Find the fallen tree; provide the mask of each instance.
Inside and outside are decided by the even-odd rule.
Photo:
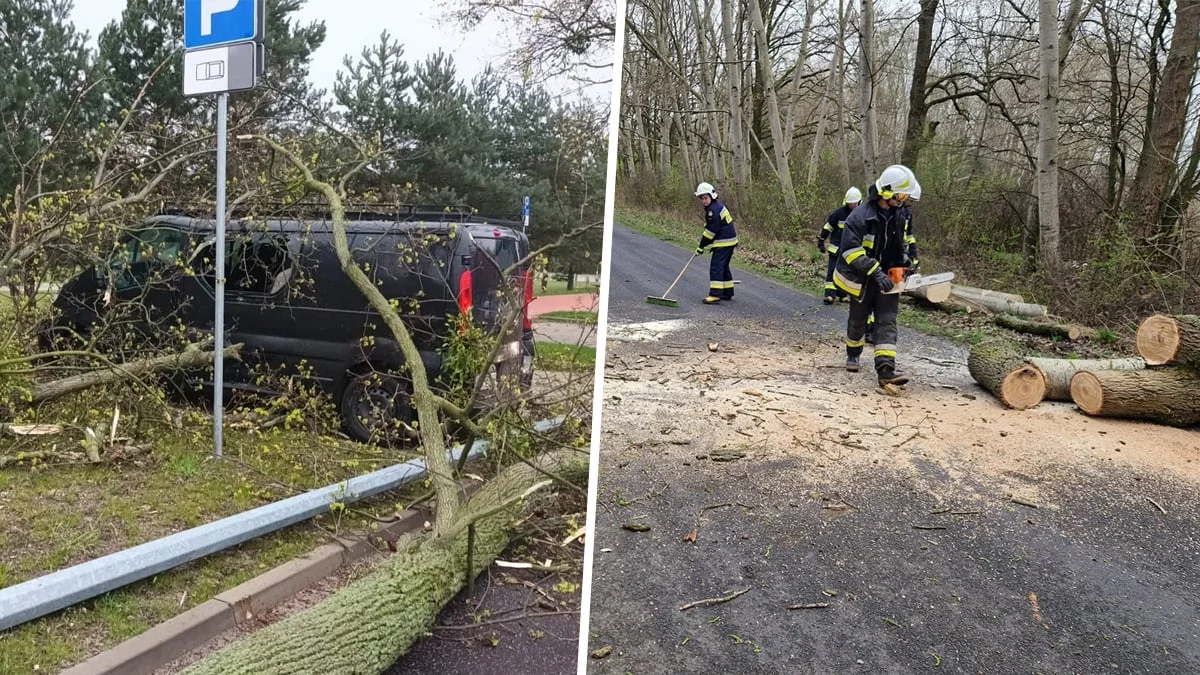
[[[1008,297],[1001,297],[993,292],[986,294],[976,294],[963,291],[964,287],[954,285],[951,290],[951,297],[966,301],[986,308],[990,311],[996,313],[1006,313],[1026,317],[1044,317],[1049,313],[1045,306],[1012,299]]]
[[[945,282],[921,287],[911,290],[905,290],[906,294],[920,298],[925,301],[934,304],[939,304],[945,302],[951,295],[953,283],[949,282]]]
[[[1061,359],[1034,357],[1026,360],[1032,365],[1041,370],[1047,381],[1046,400],[1071,401],[1071,380],[1077,372],[1087,371],[1136,370],[1146,369],[1146,364],[1143,359],[1136,357],[1109,359]]]
[[[971,350],[968,359],[968,370],[974,379],[1009,407],[1021,410],[1037,405],[1045,398],[1047,387],[1046,377],[1041,370],[1027,362],[1010,341],[992,340],[975,345]]]
[[[549,484],[546,473],[586,481],[588,454],[579,450],[565,450],[538,457],[533,466],[521,464],[510,467],[488,482],[460,508],[450,528],[442,535],[433,534],[414,537],[377,570],[309,609],[270,626],[209,657],[184,672],[193,675],[290,675],[294,673],[355,674],[383,672],[429,631],[442,607],[466,585],[469,560],[471,579],[490,564],[508,544],[512,524],[530,491]],[[473,536],[467,531],[473,523]],[[474,540],[468,552],[468,539]]]
[[[1192,315],[1174,315],[1156,314],[1147,318],[1140,324],[1136,334],[1136,347],[1138,354],[1143,357],[1148,365],[1184,365],[1200,369],[1200,316]]]
[[[1049,337],[1063,338],[1075,341],[1096,336],[1094,330],[1083,326],[1045,321],[1036,321],[1012,315],[1013,314],[1002,313],[995,316],[994,321],[997,325],[1012,330],[1024,333]]]
[[[48,382],[33,384],[29,401],[34,404],[56,399],[92,387],[125,381],[160,372],[184,370],[201,367],[213,363],[215,351],[200,343],[187,344],[181,352],[125,363],[117,364]],[[242,345],[238,344],[224,349],[224,357],[238,360]]]
[[[1009,302],[1024,303],[1024,298],[1020,295],[1007,293],[958,284],[954,286],[954,294],[963,297],[987,298]]]
[[[1186,368],[1158,368],[1135,371],[1086,371],[1077,373],[1071,380],[1071,398],[1085,414],[1096,416],[1142,419],[1185,428],[1200,423],[1200,396],[1195,395],[1200,388],[1200,375]]]

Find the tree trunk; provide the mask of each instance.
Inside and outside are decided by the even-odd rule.
[[[1158,422],[1172,426],[1185,427],[1200,423],[1200,376],[1191,370],[1180,368],[1164,368],[1136,371],[1097,371],[1076,373],[1071,382],[1071,396],[1078,407],[1087,414],[1095,416],[1142,419]]]
[[[905,291],[906,294],[918,297],[927,302],[934,304],[939,304],[945,302],[950,296],[952,292],[952,282],[944,282],[920,287],[910,291]]]
[[[69,394],[93,387],[137,378],[159,372],[184,370],[212,364],[214,357],[214,351],[205,349],[198,344],[189,344],[181,352],[112,366],[85,372],[58,380],[34,384],[31,393],[30,403],[36,404],[56,399]],[[238,344],[225,348],[224,353],[225,357],[233,359],[239,358],[239,351],[242,345]]]
[[[960,287],[954,286],[951,290],[951,296],[964,299],[986,308],[994,313],[1008,313],[1025,317],[1042,317],[1048,314],[1047,310],[1044,306],[1031,303],[1015,302],[1001,298],[968,294],[962,291]]]
[[[792,74],[792,92],[786,105],[787,109],[786,122],[784,130],[784,136],[787,140],[786,149],[789,155],[793,149],[796,117],[802,101],[802,78],[809,55],[809,45],[812,31],[814,14],[817,8],[814,0],[805,0],[805,18],[802,30],[799,53]],[[824,106],[824,98],[819,106]]]
[[[708,52],[708,36],[712,29],[708,11],[712,5],[707,6],[702,20],[699,8],[699,0],[691,0],[690,6],[694,25],[698,27],[697,34],[698,47],[701,94],[706,111],[705,115],[710,136],[709,142],[712,146],[713,177],[717,185],[725,186],[725,159],[720,149],[721,143],[720,126],[716,111],[716,100],[713,92],[714,68]]]
[[[842,159],[841,166],[843,174],[843,185],[850,185],[859,182],[852,179],[848,134],[845,127],[846,119],[845,101],[846,63],[847,55],[845,47],[847,32],[847,27],[853,8],[853,4],[845,5],[845,0],[839,0],[839,17],[838,32],[839,54],[841,58],[839,64],[837,94],[837,112],[838,118],[837,129]]]
[[[796,210],[796,196],[791,177],[790,164],[787,151],[789,143],[783,136],[780,110],[768,43],[768,39],[759,0],[748,0],[753,28],[756,37],[759,65],[763,80],[762,84],[766,98],[768,119],[771,130],[776,170],[786,209],[793,214]]]
[[[511,525],[522,504],[513,501],[546,475],[523,463],[510,467],[486,484],[461,507],[450,537],[425,536],[408,539],[406,545],[374,571],[307,610],[283,619],[212,655],[185,671],[191,675],[289,675],[293,673],[354,674],[383,672],[429,630],[443,607],[466,585],[468,559],[466,524],[483,513],[495,512],[475,522],[471,578],[485,569],[508,545]],[[569,450],[543,456],[536,461],[539,468],[569,479],[587,475],[587,454]]]
[[[1160,86],[1155,99],[1155,107],[1148,135],[1140,156],[1129,201],[1135,216],[1135,231],[1143,237],[1150,237],[1157,230],[1162,214],[1162,204],[1167,195],[1176,166],[1175,158],[1186,127],[1187,106],[1197,66],[1197,54],[1200,43],[1200,0],[1178,0],[1175,24]]]
[[[956,284],[954,288],[954,295],[969,296],[981,298],[991,298],[1004,301],[1021,303],[1025,302],[1024,298],[1020,295],[963,285]]]
[[[806,180],[807,184],[815,184],[829,116],[828,107],[835,95],[840,97],[840,90],[839,74],[843,58],[844,46],[839,39],[834,46],[834,53],[827,80],[825,93],[818,106],[817,119],[817,126],[810,157]],[[839,6],[839,18],[844,11]]]
[[[1058,168],[1058,51],[1059,45],[1057,0],[1039,0],[1040,57],[1040,71],[1039,94],[1040,102],[1037,189],[1039,208],[1039,261],[1043,270],[1055,270],[1060,262],[1059,245]]]
[[[915,171],[921,150],[926,138],[925,128],[928,111],[926,100],[927,78],[932,56],[932,36],[936,13],[939,0],[921,0],[918,21],[918,33],[912,79],[909,94],[909,106],[905,138],[900,162]]]
[[[1150,366],[1165,365],[1183,365],[1200,369],[1200,315],[1175,315],[1156,314],[1147,318],[1140,324],[1136,334],[1136,350]]]
[[[1063,324],[1028,320],[1008,313],[1003,313],[995,316],[994,320],[997,325],[1012,330],[1024,333],[1049,337],[1065,338],[1074,341],[1095,336],[1095,331],[1086,327],[1070,324]]]
[[[721,5],[723,39],[725,48],[725,68],[729,81],[729,102],[730,106],[729,137],[733,153],[734,169],[734,179],[739,189],[746,187],[748,179],[746,149],[742,116],[742,67],[739,50],[735,41],[733,23],[732,2],[722,0]]]
[[[864,174],[867,180],[874,180],[877,175],[876,168],[876,144],[875,111],[873,104],[874,46],[874,0],[862,0],[862,13],[859,21],[860,31],[860,88],[861,137],[862,145]]]
[[[1012,344],[1004,341],[986,341],[972,347],[968,359],[968,369],[975,381],[999,398],[1005,405],[1018,410],[1023,410],[1039,404],[1046,396],[1047,386],[1045,375],[1036,367],[1031,365],[1017,352]]]
[[[1047,382],[1046,400],[1071,401],[1071,380],[1076,373],[1084,371],[1141,370],[1146,368],[1146,362],[1142,358],[1131,357],[1116,359],[1073,359],[1029,358],[1028,362],[1043,372]]]

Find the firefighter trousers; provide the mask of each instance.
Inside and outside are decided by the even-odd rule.
[[[896,358],[897,326],[897,318],[899,307],[899,294],[883,294],[873,279],[868,279],[859,298],[851,298],[847,328],[847,355],[853,357],[860,356],[864,348],[869,316],[873,313],[874,363],[877,373],[885,369],[894,371]]]
[[[735,246],[713,247],[710,262],[710,284],[709,295],[723,299],[732,299],[734,295],[734,286],[730,265]]]

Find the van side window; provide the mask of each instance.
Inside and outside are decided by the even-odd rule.
[[[109,270],[117,290],[123,290],[162,279],[181,261],[187,240],[186,234],[179,230],[167,227],[152,227],[135,232],[115,253],[109,262]]]
[[[294,270],[294,262],[288,248],[288,238],[278,233],[230,233],[226,242],[226,288],[233,292],[273,295],[287,288]],[[195,272],[206,279],[211,287],[215,284],[215,267],[213,263],[213,239],[210,235],[198,248],[192,259],[192,267]]]

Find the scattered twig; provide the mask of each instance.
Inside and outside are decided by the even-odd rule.
[[[701,511],[705,511],[710,510],[733,506],[733,503],[726,503],[710,505],[702,507]]]
[[[970,510],[966,511],[951,511],[949,515],[979,515],[982,511],[974,510]]]
[[[882,617],[883,621],[889,624],[899,628],[903,628],[904,626],[895,620],[889,617]]]
[[[1144,498],[1157,508],[1162,514],[1166,515],[1167,512],[1157,501],[1147,496]]]
[[[911,358],[923,360],[942,366],[964,366],[967,364],[957,361],[937,359],[918,355],[913,355]]]
[[[508,623],[515,621],[544,617],[570,615],[578,614],[580,610],[565,610],[561,611],[536,612],[468,624],[439,625],[434,627],[434,630],[468,630],[480,627]]]
[[[680,607],[680,611],[685,611],[694,607],[725,603],[733,600],[749,591],[752,587],[747,587],[743,590],[734,592],[727,596],[700,600],[688,603]]]
[[[1028,501],[1017,497],[1011,497],[1010,500],[1013,503],[1025,506],[1036,509],[1040,506],[1035,502]]]
[[[829,607],[831,603],[823,602],[821,603],[815,603],[791,605],[788,606],[787,610],[798,610],[821,609]]]
[[[912,524],[912,529],[923,530],[943,530],[947,529],[946,526],[938,525],[934,525]]]

